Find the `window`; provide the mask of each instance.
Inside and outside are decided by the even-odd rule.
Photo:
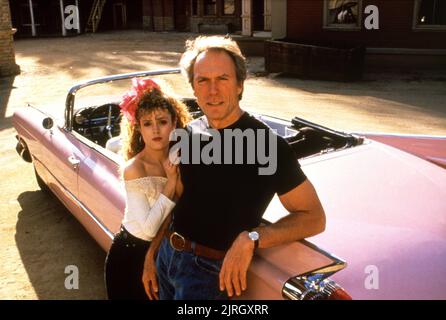
[[[204,0],[204,15],[216,15],[216,0]]]
[[[418,29],[439,29],[446,30],[446,1],[442,0],[418,0],[415,2],[414,19],[414,27]]]
[[[198,14],[198,0],[192,0],[192,14],[193,16],[197,16]]]
[[[361,27],[361,20],[362,0],[324,0],[324,28],[333,28],[346,29],[359,30]]]
[[[234,15],[235,13],[235,0],[224,0],[224,6],[223,11],[224,15]]]

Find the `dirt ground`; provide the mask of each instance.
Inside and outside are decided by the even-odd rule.
[[[0,79],[0,166],[2,170],[0,189],[0,278],[0,299],[104,299],[103,268],[105,253],[89,236],[82,227],[58,201],[40,191],[35,181],[32,165],[21,160],[15,152],[15,133],[12,123],[12,113],[29,102],[45,108],[62,108],[67,90],[78,81],[111,74],[172,67],[176,66],[186,39],[195,35],[184,33],[149,33],[137,31],[88,35],[71,38],[55,38],[20,40],[15,43],[16,59],[22,71],[17,77]],[[246,84],[242,105],[246,110],[259,112],[288,119],[296,115],[332,128],[358,132],[372,131],[446,135],[446,75],[418,74],[411,69],[409,73],[394,75],[369,75],[363,82],[347,83],[301,80],[277,75],[261,76],[263,69],[263,58],[249,58],[250,77]],[[79,289],[69,290],[65,288],[65,267],[75,265],[79,270]]]

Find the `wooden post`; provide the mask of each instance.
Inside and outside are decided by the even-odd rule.
[[[32,0],[29,0],[29,4],[30,12],[31,22],[32,36],[35,37],[36,35],[36,28],[34,19],[33,4]]]
[[[252,4],[251,0],[242,0],[242,35],[245,36],[252,36]]]
[[[271,31],[272,24],[271,21],[271,1],[273,0],[264,0],[264,31]]]
[[[79,11],[79,7],[78,0],[75,0],[76,10],[77,27],[77,33],[80,34],[80,22]]]
[[[61,18],[62,34],[64,36],[66,36],[65,21],[64,9],[63,0],[60,0],[60,6]]]

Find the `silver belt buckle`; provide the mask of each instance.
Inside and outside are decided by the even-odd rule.
[[[185,238],[181,235],[175,232],[174,232],[170,235],[169,240],[170,244],[175,250],[179,251],[183,251],[185,246]],[[176,249],[178,248],[174,245],[173,240],[174,237],[177,237],[181,239],[182,243],[182,248],[180,249]]]

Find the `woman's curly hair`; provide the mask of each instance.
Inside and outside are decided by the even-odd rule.
[[[168,111],[171,116],[172,121],[176,121],[176,128],[184,128],[192,118],[188,111],[187,106],[179,100],[168,95],[157,88],[154,88],[144,93],[139,100],[135,114],[135,124],[131,123],[126,117],[122,117],[121,124],[121,133],[123,141],[122,153],[126,161],[132,158],[144,149],[145,144],[141,135],[140,130],[139,123],[142,116],[150,113],[157,109]]]

